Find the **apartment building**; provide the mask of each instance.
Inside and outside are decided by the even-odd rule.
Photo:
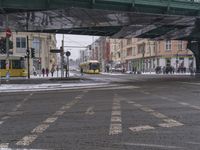
[[[42,68],[47,68],[51,69],[53,67],[57,65],[57,58],[56,54],[54,54],[50,53],[50,49],[55,49],[56,47],[56,39],[55,34],[40,33],[36,33],[18,32],[12,32],[12,36],[10,38],[11,41],[13,41],[13,48],[12,50],[13,54],[11,55],[15,55],[24,57],[26,56],[27,46],[27,35],[29,39],[28,42],[28,47],[30,48],[34,48],[35,50],[35,58],[31,58],[30,61],[30,70],[32,74],[34,69],[36,71],[39,73],[40,72]],[[5,37],[5,33],[1,33],[0,35],[1,37]]]
[[[190,67],[191,68],[195,69],[195,59],[192,52],[188,49],[187,48],[187,42],[183,41],[153,41],[145,39],[132,39],[132,44],[133,45],[128,48],[126,48],[126,64],[127,64],[126,68],[128,71],[135,70],[141,71],[144,72],[150,72],[155,71],[155,68],[159,66],[159,67],[163,68],[168,67],[172,67],[175,71],[180,72],[178,71],[188,72]]]

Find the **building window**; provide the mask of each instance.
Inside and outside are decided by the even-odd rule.
[[[34,48],[36,52],[39,52],[40,48],[41,50],[41,45],[40,38],[34,38],[32,42],[32,48]]]
[[[134,46],[132,50],[133,52],[133,56],[137,55],[136,54],[136,50]]]
[[[17,37],[16,40],[16,48],[26,48],[26,38],[24,37]]]
[[[171,40],[167,40],[166,42],[166,46],[164,47],[166,47],[166,51],[171,51]]]
[[[184,49],[183,46],[183,41],[178,41],[178,50],[183,50]]]
[[[138,47],[138,54],[144,54],[145,52],[145,43],[141,44],[139,44]]]
[[[132,38],[128,38],[130,39],[127,39],[127,45],[133,44],[132,43]]]
[[[121,56],[120,52],[117,52],[118,58],[122,57]]]
[[[132,48],[128,48],[127,51],[127,56],[132,56]]]

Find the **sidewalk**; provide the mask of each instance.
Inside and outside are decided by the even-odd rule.
[[[46,77],[45,75],[45,77],[37,75],[38,76],[31,75],[29,80],[27,77],[12,77],[8,80],[5,78],[0,78],[0,84],[35,84],[52,83],[74,83],[81,82],[87,80],[87,79],[82,77],[79,75],[74,73],[70,73],[70,77],[66,78],[61,78],[60,72],[58,76],[51,77],[51,76]]]

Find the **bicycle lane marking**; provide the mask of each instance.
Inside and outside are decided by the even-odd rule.
[[[64,105],[57,111],[51,116],[43,121],[43,122],[32,130],[30,134],[25,136],[16,143],[16,145],[21,146],[28,146],[34,142],[40,135],[41,134],[47,130],[50,126],[53,123],[60,117],[65,113],[66,113],[66,111],[76,104],[82,99],[83,95],[82,94],[76,97],[75,98],[75,99],[68,103],[67,103]]]
[[[165,123],[158,124],[158,126],[165,128],[170,128],[175,127],[182,126],[185,124],[181,123],[180,122],[170,118],[167,116],[154,110],[150,108],[137,103],[133,101],[127,101],[127,103],[134,105],[134,106],[143,111],[149,114],[150,114],[155,117],[162,120]],[[137,132],[145,130],[151,130],[156,128],[148,125],[141,125],[143,126],[134,127],[130,127],[129,129],[134,132]]]

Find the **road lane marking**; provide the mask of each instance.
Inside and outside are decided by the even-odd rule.
[[[5,116],[0,119],[4,120],[9,119],[11,117],[9,116]]]
[[[195,109],[200,110],[200,106],[190,105],[189,104],[190,107]]]
[[[190,104],[184,102],[180,102],[178,103],[185,106],[189,106]]]
[[[57,117],[62,115],[69,109],[74,105],[79,102],[82,96],[77,96],[73,101],[69,102],[63,106],[50,117],[44,120],[43,123],[39,125],[31,131],[31,134],[23,137],[23,138],[16,143],[16,145],[21,146],[28,146],[34,142],[38,137],[41,134],[47,130],[51,124],[55,122],[55,121],[59,118]]]
[[[169,118],[167,116],[158,112],[152,112],[151,114],[155,117],[161,119]]]
[[[24,137],[19,141],[15,144],[17,145],[22,146],[27,146],[31,144],[32,142],[36,140],[38,136],[34,134],[30,135]]]
[[[148,130],[152,130],[156,128],[153,127],[148,125],[144,125],[144,126],[130,127],[128,128],[133,132],[138,132]]]
[[[159,124],[160,128],[161,127],[169,128],[174,127],[182,126],[185,125],[175,120],[171,119],[164,119],[164,123],[165,121],[166,123]]]
[[[0,145],[0,150],[4,148],[8,148],[9,144],[10,143],[3,143],[1,144]]]
[[[81,99],[82,97],[82,95],[80,96],[75,97],[75,99]]]
[[[136,103],[132,101],[128,101],[129,104],[134,104]]]
[[[181,123],[173,119],[172,119],[161,113],[157,112],[154,110],[150,108],[134,102],[133,105],[143,111],[148,113],[157,118],[162,120],[164,123],[158,124],[160,127],[167,128],[169,128],[181,126],[185,125]],[[127,103],[129,102],[128,100]],[[133,128],[132,126],[131,128]]]
[[[49,126],[49,124],[42,124],[36,127],[36,128],[31,131],[31,133],[36,133],[34,134],[43,133]]]
[[[56,111],[53,116],[61,116],[66,112],[63,110],[58,110],[60,111]]]
[[[112,112],[112,116],[120,115],[119,116],[121,115],[121,111],[117,110],[118,111],[114,110]]]
[[[114,105],[112,108],[112,110],[120,110],[120,108],[121,110],[120,105]]]
[[[140,108],[144,107],[140,104],[136,104],[136,103],[133,105],[139,108]]]
[[[122,126],[121,111],[120,100],[117,94],[114,95],[116,96],[114,96],[112,105],[111,120],[109,134],[110,135],[116,135],[122,133]]]
[[[122,116],[114,116],[111,118],[111,122],[122,122],[121,117]]]
[[[94,110],[94,106],[92,106],[88,108],[85,113],[87,115],[94,115],[95,114]]]
[[[162,99],[170,101],[175,102],[181,105],[185,106],[199,110],[200,110],[200,106],[193,105],[185,102],[180,102],[174,99],[166,97],[160,96],[155,95],[158,97]]]
[[[155,148],[170,149],[179,149],[183,150],[185,148],[176,146],[162,145],[152,144],[138,143],[121,143],[121,145],[135,146],[140,147],[144,147],[149,148],[147,147],[151,148]]]
[[[146,112],[153,112],[155,111],[147,107],[141,107],[141,111],[142,110]]]
[[[120,123],[112,123],[110,126],[110,130],[109,135],[115,135],[121,133],[122,133],[122,124]]]
[[[50,117],[52,118],[48,118],[43,122],[46,123],[51,123],[55,122],[58,118],[59,117]]]
[[[187,142],[187,144],[198,145],[200,145],[200,143],[198,142],[194,142],[190,141],[192,142]]]

